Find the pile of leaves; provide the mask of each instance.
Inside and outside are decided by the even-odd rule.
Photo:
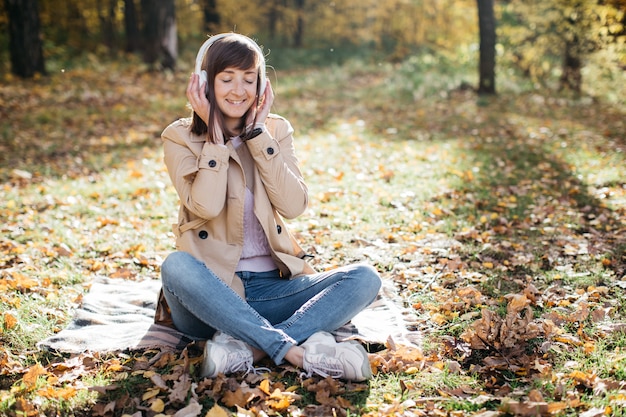
[[[69,70],[46,79],[0,85],[0,116],[4,120],[0,157],[0,229],[0,413],[12,416],[193,416],[336,415],[489,416],[624,415],[626,411],[626,316],[624,290],[626,286],[626,173],[623,111],[573,97],[509,93],[489,100],[478,98],[470,91],[439,86],[436,94],[397,78],[397,68],[358,66],[281,75],[275,108],[296,126],[296,145],[312,198],[309,211],[290,224],[319,271],[358,261],[372,263],[397,291],[408,329],[423,335],[420,347],[402,345],[392,338],[370,357],[375,378],[362,384],[302,375],[298,368],[262,363],[257,373],[200,378],[201,342],[182,351],[154,350],[101,355],[93,352],[73,355],[37,351],[36,342],[66,327],[95,274],[121,279],[159,279],[160,262],[174,247],[169,227],[176,217],[177,200],[161,160],[159,132],[171,120],[186,115],[184,96],[186,74],[155,74],[113,64],[101,70]]]

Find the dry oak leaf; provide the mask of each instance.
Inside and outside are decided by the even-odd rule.
[[[77,389],[73,387],[55,388],[51,386],[48,386],[44,388],[37,391],[37,394],[43,397],[51,399],[62,399],[67,400],[75,396],[77,392]]]
[[[27,391],[33,391],[36,387],[37,381],[40,376],[47,374],[47,371],[40,364],[36,364],[31,366],[28,371],[24,374],[23,381]]]
[[[547,416],[551,414],[549,410],[549,404],[545,402],[521,401],[515,401],[504,399],[499,409],[504,412],[510,414],[523,417],[530,416]]]
[[[527,298],[525,294],[508,294],[504,297],[509,300],[507,307],[507,316],[516,314],[520,312],[531,304],[531,300]]]
[[[27,416],[27,417],[39,415],[39,413],[36,408],[34,404],[27,400],[21,397],[16,399],[15,406],[16,410],[20,416]]]
[[[235,391],[226,391],[223,395],[221,400],[228,408],[236,406],[244,407],[247,403],[246,396],[240,387]]]
[[[593,388],[598,381],[598,376],[592,373],[588,373],[581,371],[576,370],[571,372],[568,376],[574,380],[578,383],[588,388]]]
[[[168,397],[168,400],[173,403],[184,403],[187,397],[187,395],[191,387],[191,380],[189,374],[184,373],[178,380],[174,382],[174,385]]]
[[[16,317],[11,313],[7,311],[2,315],[2,319],[4,320],[4,328],[8,330],[13,329],[16,325],[17,327],[17,317]]]
[[[545,330],[533,321],[533,314],[530,305],[530,300],[524,295],[516,294],[507,296],[509,300],[507,307],[507,313],[503,320],[497,313],[490,310],[484,309],[481,311],[482,315],[481,319],[477,320],[468,327],[463,333],[461,337],[465,342],[469,343],[472,349],[484,349],[493,348],[497,349],[506,348],[513,348],[531,339],[539,336]]]
[[[190,401],[189,405],[178,411],[174,414],[174,417],[196,417],[200,414],[202,410],[202,406],[198,403],[196,399],[192,398]]]

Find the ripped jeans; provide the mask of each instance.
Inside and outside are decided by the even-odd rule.
[[[186,252],[174,252],[167,257],[162,266],[161,272],[164,295],[171,310],[173,322],[178,330],[196,339],[210,339],[217,329],[267,353],[276,364],[282,364],[285,355],[290,348],[303,342],[314,333],[320,331],[332,331],[342,326],[375,300],[381,285],[380,277],[374,268],[361,264],[347,266],[320,273],[299,276],[289,280],[280,277],[278,270],[266,272],[237,272],[243,282],[246,296],[245,300],[215,275],[205,264]]]

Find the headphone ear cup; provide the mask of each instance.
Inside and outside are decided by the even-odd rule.
[[[206,86],[205,84],[205,94],[208,93],[209,88],[207,82],[208,82],[208,76],[206,71],[205,70],[201,70],[199,74],[199,83],[200,87],[203,83],[207,84]]]

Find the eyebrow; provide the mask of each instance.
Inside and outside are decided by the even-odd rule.
[[[229,69],[225,69],[225,70],[221,72],[225,72],[224,73],[234,74],[236,70]],[[251,70],[247,70],[243,73],[246,74],[255,74],[256,76],[256,71],[252,69]]]

